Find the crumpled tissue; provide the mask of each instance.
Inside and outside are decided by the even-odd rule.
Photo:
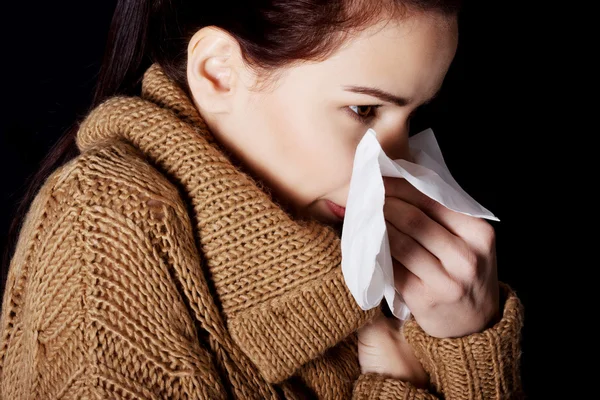
[[[362,138],[356,150],[341,236],[342,272],[347,286],[360,307],[365,310],[378,306],[384,297],[392,313],[401,320],[406,320],[411,314],[401,295],[395,288],[394,283],[392,259],[383,211],[385,196],[383,176],[404,178],[419,191],[452,210],[469,215],[499,221],[494,215],[478,203],[460,187],[448,170],[435,137],[431,129],[427,129],[409,138],[409,150],[414,162],[401,159],[391,160],[381,148],[373,129],[369,129]]]

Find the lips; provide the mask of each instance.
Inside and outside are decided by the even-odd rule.
[[[340,206],[337,204],[328,200],[326,200],[327,205],[334,215],[343,220],[345,215],[345,207]]]

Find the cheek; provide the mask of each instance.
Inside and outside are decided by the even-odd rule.
[[[272,104],[267,119],[269,123],[269,130],[278,150],[277,160],[272,160],[277,163],[271,167],[277,169],[279,178],[285,181],[287,186],[305,201],[311,201],[339,190],[348,184],[350,179],[354,154],[359,139],[352,132],[346,131],[335,113],[323,106],[315,105],[308,107],[304,105],[315,103],[310,101],[300,102],[290,105]]]
[[[319,158],[313,157],[313,161],[317,164],[330,166],[329,171],[334,170],[342,169],[349,163],[351,164],[355,149],[358,143],[356,134],[346,128],[335,111],[324,106],[317,108],[307,110],[306,114],[302,116],[298,116],[304,126],[303,133],[299,133],[298,137],[305,143],[297,145],[305,147],[307,151],[315,155],[319,155]]]
[[[322,109],[314,113],[315,117],[307,129],[308,134],[303,135],[305,144],[298,144],[298,148],[303,148],[306,160],[304,164],[307,172],[307,179],[311,179],[317,197],[326,196],[330,198],[332,194],[337,193],[349,184],[352,171],[354,155],[358,142],[355,135],[344,129],[334,115],[322,115]]]

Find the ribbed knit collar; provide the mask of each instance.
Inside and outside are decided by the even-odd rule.
[[[183,198],[191,203],[191,219],[199,239],[198,247],[206,266],[230,335],[270,383],[279,382],[291,376],[301,365],[310,361],[349,335],[375,314],[375,309],[366,312],[360,309],[346,287],[341,272],[340,238],[333,229],[316,221],[295,220],[287,213],[247,174],[238,168],[216,143],[201,116],[186,93],[165,75],[158,64],[153,64],[144,74],[141,96],[114,96],[95,108],[84,120],[77,135],[77,145],[82,152],[104,141],[117,140],[126,141],[140,150],[151,164],[185,191]]]

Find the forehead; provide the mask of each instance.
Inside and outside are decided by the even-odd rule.
[[[307,66],[303,72],[310,75],[312,79],[321,80],[320,87],[327,87],[345,85],[364,85],[377,86],[393,92],[408,95],[417,92],[435,92],[440,85],[455,54],[457,42],[457,31],[456,18],[443,17],[432,14],[420,14],[398,21],[384,21],[368,28],[350,38],[338,51],[324,61]]]

